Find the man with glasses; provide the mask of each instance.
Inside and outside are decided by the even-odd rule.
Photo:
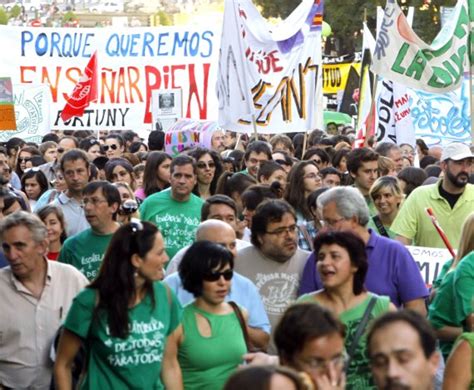
[[[269,200],[259,205],[252,219],[251,236],[252,246],[241,249],[238,253],[235,263],[235,270],[248,278],[255,283],[263,300],[267,314],[273,327],[275,326],[288,306],[295,302],[304,266],[310,253],[297,248],[297,231],[295,210],[286,202],[281,200]]]
[[[86,218],[91,227],[78,234],[68,238],[65,242],[61,250],[58,261],[72,265],[80,271],[91,281],[97,276],[102,260],[113,234],[118,229],[119,225],[116,221],[117,212],[121,203],[121,198],[118,189],[112,184],[106,181],[96,181],[88,184],[83,191],[82,207],[84,208]]]
[[[66,225],[66,231],[68,238],[89,228],[89,224],[85,216],[84,210],[81,205],[83,196],[82,191],[88,183],[90,175],[90,165],[86,153],[78,149],[72,149],[65,153],[60,160],[60,167],[66,183],[67,190],[59,195],[53,203],[61,208],[64,214]]]
[[[365,281],[365,285],[368,291],[381,295],[389,296],[393,304],[398,307],[402,306],[417,311],[426,316],[426,309],[425,300],[429,294],[417,265],[408,250],[398,242],[379,235],[367,227],[369,220],[369,211],[364,199],[358,190],[352,187],[335,187],[321,194],[318,199],[318,208],[322,210],[323,222],[328,228],[338,230],[348,230],[358,235],[365,243],[369,266]],[[311,254],[305,267],[299,295],[321,289],[322,285],[319,275],[316,270],[315,254]]]
[[[170,260],[182,248],[190,244],[194,241],[195,232],[200,222],[201,209],[203,202],[201,198],[193,194],[192,191],[197,181],[197,169],[195,160],[191,157],[186,155],[179,155],[173,159],[170,168],[171,173],[170,180],[170,188],[164,190],[147,197],[141,205],[140,210],[141,220],[148,221],[154,223],[160,230],[165,241],[166,251]]]

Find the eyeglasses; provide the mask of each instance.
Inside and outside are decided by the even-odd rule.
[[[336,367],[341,367],[345,366],[346,362],[347,362],[348,358],[347,354],[345,352],[329,360],[326,360],[314,357],[302,360],[301,359],[301,363],[313,370],[320,372],[326,370],[329,363]]]
[[[278,236],[287,233],[293,234],[296,230],[297,229],[297,225],[296,224],[285,227],[277,228],[276,230],[272,231],[266,231],[265,234],[276,235]]]
[[[340,218],[336,220],[327,219],[323,219],[325,220],[320,221],[322,225],[330,226],[334,226],[340,222],[341,222],[347,218]]]
[[[211,161],[207,163],[202,161],[197,163],[197,168],[200,169],[211,168],[209,169],[215,168],[215,163]]]
[[[114,144],[110,145],[103,145],[103,149],[106,153],[111,147],[112,150],[116,150],[118,149],[118,145]]]
[[[94,206],[96,206],[101,203],[106,202],[108,201],[104,199],[94,198],[84,198],[82,202],[81,203],[81,207],[85,207],[86,205],[90,203],[91,204]]]
[[[276,159],[278,160],[275,160],[275,162],[281,165],[285,165],[287,166],[291,165],[290,163],[285,160],[280,159]]]
[[[223,276],[226,281],[230,281],[233,277],[233,272],[232,268],[222,272],[211,272],[203,276],[204,281],[214,282],[220,280],[221,276],[222,278]]]
[[[318,174],[314,173],[310,173],[303,176],[304,179],[321,180],[321,176]]]

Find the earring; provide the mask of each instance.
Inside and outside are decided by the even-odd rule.
[[[138,276],[138,270],[136,267],[134,273],[134,278],[137,278]]]

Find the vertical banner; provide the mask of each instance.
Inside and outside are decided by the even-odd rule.
[[[16,130],[15,114],[13,100],[13,88],[11,78],[7,77],[2,77],[4,78],[0,78],[0,130]]]
[[[254,132],[254,125],[259,133],[274,133],[307,131],[322,126],[322,81],[321,48],[322,0],[303,0],[287,19],[271,29],[250,0],[225,1],[224,26],[221,42],[217,87],[219,106],[219,124],[224,128],[239,132]]]
[[[414,146],[416,142],[415,131],[411,114],[411,97],[409,89],[400,84],[384,79],[380,79],[377,84],[377,89],[375,102],[376,110],[375,122],[376,136],[377,143],[386,142],[392,142],[400,145],[405,143]]]

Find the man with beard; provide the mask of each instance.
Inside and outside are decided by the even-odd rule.
[[[474,209],[474,185],[469,184],[469,176],[471,172],[473,160],[473,155],[468,146],[461,143],[454,142],[444,147],[440,165],[444,174],[443,179],[434,184],[420,187],[414,190],[403,204],[391,228],[397,235],[396,239],[407,245],[413,244],[419,246],[444,248],[445,246],[426,212],[426,208],[431,208],[454,249],[458,247],[463,223],[466,218]]]
[[[372,372],[377,388],[382,390],[431,390],[435,388],[435,376],[441,356],[436,350],[436,335],[425,318],[418,313],[408,310],[386,313],[374,320],[367,336],[367,346]]]
[[[264,303],[265,309],[273,329],[285,311],[296,299],[297,294],[304,266],[310,253],[297,248],[297,231],[295,210],[283,200],[268,200],[258,206],[252,219],[251,238],[252,245],[239,250],[236,258],[234,270],[251,280],[256,285]],[[274,348],[270,345],[270,351],[275,352]]]

